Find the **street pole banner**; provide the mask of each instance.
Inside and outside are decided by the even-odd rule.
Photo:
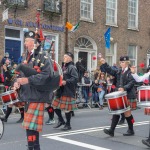
[[[2,22],[8,19],[8,12],[9,8],[7,8],[7,9],[3,11],[2,16]]]

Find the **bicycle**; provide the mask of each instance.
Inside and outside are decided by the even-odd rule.
[[[4,123],[1,119],[0,117],[0,141],[4,133]]]

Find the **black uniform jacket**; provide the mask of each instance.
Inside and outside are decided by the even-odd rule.
[[[100,66],[103,67],[106,71],[109,74],[115,77],[116,79],[116,84],[115,82],[116,87],[116,91],[118,91],[118,88],[124,88],[125,91],[127,91],[127,98],[130,99],[136,99],[136,94],[134,86],[135,82],[134,78],[132,77],[130,69],[129,69],[122,74],[122,70],[121,69],[117,70],[113,70],[107,63],[104,64]]]
[[[44,53],[40,54],[39,51],[40,51],[40,47],[37,47],[39,48],[35,50],[34,55],[35,61],[32,61],[33,55],[31,55],[28,64],[28,66],[32,68],[37,65],[40,66],[40,63],[45,63],[43,67],[41,67],[41,72],[35,75],[30,75],[32,76],[28,77],[29,83],[21,86],[21,88],[19,90],[19,97],[20,101],[35,102],[49,102],[51,92],[42,90],[42,87],[47,86],[46,80],[47,81],[53,74],[53,70],[52,61],[51,63],[50,59],[45,59],[44,55],[45,56],[46,54]],[[37,61],[39,58],[40,61],[41,62],[37,64]],[[25,76],[22,72],[22,76],[21,77]],[[37,88],[38,86],[40,87],[39,89]]]
[[[70,97],[75,98],[76,89],[78,80],[78,74],[76,66],[75,67],[73,62],[70,62],[66,64],[65,65],[63,68],[63,80],[67,81],[66,82],[66,85],[62,86],[61,87],[59,90],[60,93],[58,94],[60,94],[59,97],[62,96],[66,96]]]

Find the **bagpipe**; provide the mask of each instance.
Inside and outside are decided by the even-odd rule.
[[[34,50],[32,60],[31,60],[34,65],[33,64],[33,68],[30,67],[30,64],[29,66],[26,59],[24,62],[24,63],[18,65],[15,71],[15,72],[19,74],[22,73],[25,77],[29,77],[33,75],[36,75],[41,73],[46,61],[48,61],[50,66],[49,68],[51,69],[50,72],[49,78],[47,78],[44,85],[30,85],[33,86],[38,90],[41,91],[47,91],[52,92],[58,89],[61,84],[62,80],[62,71],[61,67],[57,62],[56,64],[55,58],[53,61],[50,57],[50,52],[54,44],[54,42],[53,40],[49,49],[46,53],[43,50],[44,42],[37,47],[36,46],[38,41],[42,39],[44,39],[38,35],[38,30],[36,29],[35,33]],[[35,52],[38,51],[39,51],[37,57],[36,59],[35,57]],[[40,47],[40,52],[39,50]],[[26,55],[27,57],[27,54]]]
[[[50,48],[46,51],[43,50],[45,39],[42,32],[42,31],[41,27],[39,32],[39,28],[40,24],[39,22],[40,18],[39,20],[40,13],[37,13],[37,23],[38,27],[35,32],[31,31],[32,32],[27,32],[24,34],[28,33],[28,37],[34,39],[34,47],[32,57],[28,57],[29,52],[26,49],[26,58],[24,62],[18,65],[15,71],[14,82],[18,79],[17,78],[23,77],[27,77],[27,78],[35,75],[35,76],[39,74],[39,76],[43,73],[43,69],[48,68],[49,76],[42,84],[43,85],[39,84],[35,85],[30,84],[30,86],[32,86],[38,91],[44,92],[46,91],[50,93],[51,93],[57,90],[62,84],[62,77],[63,73],[61,67],[58,63],[56,63],[54,55],[54,41],[51,42]],[[13,104],[19,101],[18,95],[20,89],[17,90],[19,91],[12,90],[7,91],[1,94],[0,93],[0,97],[2,100],[3,104],[7,105],[12,104]],[[53,51],[52,53],[53,55],[53,61],[50,55],[51,50],[52,52],[52,47],[53,47]],[[29,60],[28,58],[30,58],[30,62]]]

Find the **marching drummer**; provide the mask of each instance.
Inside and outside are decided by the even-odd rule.
[[[150,83],[150,65],[147,69],[147,73],[146,73],[142,76],[138,76],[136,72],[136,68],[137,67],[133,66],[130,68],[131,70],[133,78],[137,81],[135,82],[145,82],[143,81],[148,80],[149,85]],[[150,147],[150,130],[149,132],[149,137],[146,139],[142,139],[142,143],[147,146]],[[147,110],[149,111],[150,108],[148,107],[144,109],[146,110],[144,111],[148,111]]]
[[[120,63],[119,61],[121,68],[118,70],[113,70],[107,63],[104,58],[101,57],[100,59],[101,65],[102,63],[101,67],[105,69],[107,73],[115,77],[116,79],[116,91],[127,91],[127,95],[128,101],[132,100],[136,100],[136,95],[134,87],[135,81],[131,74],[131,72],[129,66],[130,63],[129,58],[128,56],[123,56],[121,57],[120,58]],[[124,114],[128,124],[128,128],[127,132],[122,135],[126,136],[130,136],[134,135],[133,125],[134,121],[134,119],[131,113],[131,110],[127,110],[129,111],[124,112]],[[114,135],[114,131],[119,121],[120,115],[116,114],[114,116],[113,114],[111,126],[109,129],[104,129],[104,133],[105,133],[113,137]]]

